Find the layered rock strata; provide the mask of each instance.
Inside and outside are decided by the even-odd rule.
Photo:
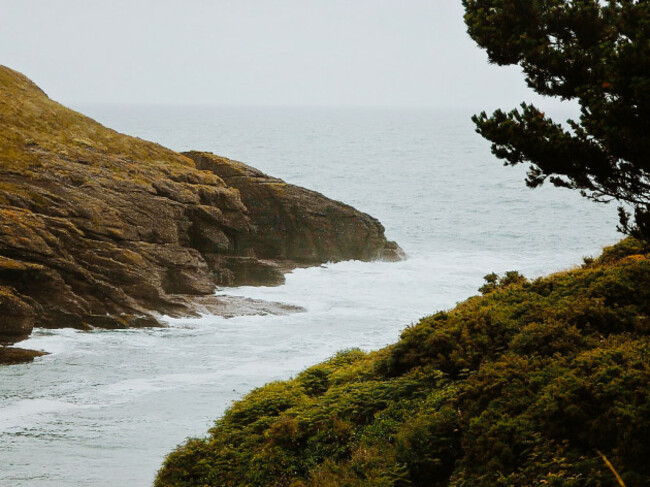
[[[386,240],[383,227],[376,219],[317,193],[284,183],[241,163],[203,152],[180,154],[151,142],[120,134],[49,99],[36,85],[15,71],[0,66],[0,344],[9,345],[28,337],[33,327],[72,327],[81,329],[156,326],[160,315],[184,316],[207,310],[223,314],[289,311],[276,303],[236,303],[235,311],[224,304],[227,298],[212,297],[216,286],[278,284],[284,282],[283,271],[295,265],[310,265],[348,259],[397,259],[401,254],[398,245]]]

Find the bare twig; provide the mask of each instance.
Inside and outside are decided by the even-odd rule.
[[[621,487],[626,487],[625,483],[624,482],[614,467],[608,459],[601,451],[597,450],[596,450],[603,460],[608,468],[610,469],[616,478],[618,482]]]

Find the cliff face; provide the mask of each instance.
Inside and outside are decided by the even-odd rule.
[[[204,153],[179,154],[153,143],[117,133],[53,101],[23,75],[0,66],[0,317],[0,344],[10,344],[28,337],[33,326],[90,328],[157,325],[153,312],[190,316],[197,310],[197,301],[187,297],[211,295],[217,285],[250,284],[277,284],[283,282],[282,268],[300,263],[312,264],[347,259],[368,259],[399,256],[399,247],[385,239],[382,225],[371,217],[321,195],[274,180],[245,165]],[[219,304],[202,297],[202,305],[208,309]],[[283,260],[282,267],[272,261]]]
[[[205,152],[188,152],[184,154],[194,161],[197,168],[207,170],[219,176],[229,186],[238,190],[254,227],[254,231],[241,236],[241,245],[252,250],[258,257],[266,259],[283,259],[308,264],[351,259],[360,260],[399,260],[404,257],[401,249],[393,242],[386,242],[383,226],[375,219],[339,202],[323,198],[319,193],[286,183],[245,164]]]

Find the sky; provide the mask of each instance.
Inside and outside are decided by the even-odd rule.
[[[461,0],[11,0],[0,0],[0,63],[26,74],[54,99],[64,103],[126,103],[174,105],[371,106],[428,107],[485,109],[514,107],[522,101],[540,100],[526,86],[519,68],[490,65],[484,52],[466,35]]]

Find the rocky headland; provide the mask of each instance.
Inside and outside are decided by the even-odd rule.
[[[118,133],[49,99],[45,93],[21,74],[0,65],[0,345],[8,346],[28,337],[34,327],[114,328],[160,326],[159,315],[191,316],[204,311],[224,315],[291,312],[293,308],[280,304],[213,296],[216,286],[249,285],[275,285],[284,282],[283,273],[294,267],[348,259],[371,260],[397,260],[403,255],[397,244],[386,240],[383,226],[372,217],[322,195],[269,176],[245,164],[204,152],[177,153],[154,143]],[[34,354],[0,347],[0,362],[16,362],[19,355],[30,359]]]

